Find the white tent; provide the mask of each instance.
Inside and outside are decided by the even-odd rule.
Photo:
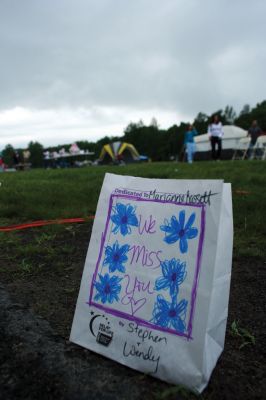
[[[222,146],[223,150],[229,150],[234,149],[237,147],[239,139],[246,137],[248,132],[239,127],[231,125],[226,125],[224,126],[223,127],[224,135],[222,139]],[[208,134],[202,134],[204,135],[196,136],[195,139],[197,152],[205,152],[210,151],[211,148]]]

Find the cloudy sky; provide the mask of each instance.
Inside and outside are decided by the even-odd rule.
[[[253,106],[266,99],[266,53],[265,48],[266,26],[265,22],[266,0],[43,0],[0,0],[0,150],[9,142],[16,147],[26,147],[29,141],[38,140],[44,145],[67,143],[82,139],[94,141],[106,135],[121,135],[129,122],[141,119],[148,125],[154,115],[160,126],[166,128],[176,123],[192,120],[199,111],[210,113],[229,104],[238,111],[247,103]]]

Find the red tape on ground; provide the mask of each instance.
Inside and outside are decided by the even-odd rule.
[[[4,227],[0,227],[0,232],[6,232],[30,228],[56,224],[78,223],[79,223],[94,219],[94,216],[88,216],[90,217],[82,218],[70,218],[66,219],[48,220],[41,220],[28,223],[21,224]]]

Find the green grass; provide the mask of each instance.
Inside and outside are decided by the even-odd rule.
[[[256,343],[254,335],[252,334],[246,329],[239,326],[239,321],[234,320],[231,325],[230,331],[229,331],[231,335],[236,337],[239,338],[240,338],[241,342],[239,349],[240,350],[244,347],[251,344],[254,345]]]
[[[174,399],[178,399],[178,398],[183,400],[188,399],[199,399],[199,400],[203,397],[199,394],[196,394],[191,391],[185,387],[181,385],[177,385],[175,386],[171,386],[162,392],[155,393],[155,399],[158,400],[168,400],[169,398]]]
[[[73,217],[82,217],[94,215],[104,175],[107,172],[119,174],[153,178],[189,179],[222,179],[226,182],[231,182],[233,191],[234,229],[234,256],[252,256],[262,258],[266,256],[266,251],[264,243],[265,239],[266,193],[266,163],[261,161],[248,161],[240,162],[225,161],[220,163],[210,162],[201,162],[190,165],[183,163],[152,163],[137,165],[131,165],[123,167],[93,167],[81,169],[55,170],[33,170],[25,172],[9,173],[1,173],[0,178],[0,226],[43,219],[49,219]],[[47,237],[43,236],[40,240],[44,242],[49,239],[49,235],[56,234],[56,228],[49,227]],[[8,240],[11,234],[1,234],[1,239]]]

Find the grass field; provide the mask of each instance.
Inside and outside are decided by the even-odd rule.
[[[11,232],[0,232],[0,328],[1,332],[0,351],[0,380],[1,394],[7,399],[19,398],[53,399],[63,400],[77,398],[120,399],[122,387],[128,400],[143,398],[150,400],[159,399],[174,400],[197,399],[183,387],[169,385],[124,367],[78,346],[70,344],[68,340],[92,227],[92,220],[82,224],[54,225]],[[229,309],[225,346],[224,350],[207,388],[199,398],[206,400],[216,400],[237,399],[246,400],[263,398],[263,386],[265,358],[264,336],[265,332],[265,263],[266,249],[265,242],[266,162],[202,162],[191,165],[180,163],[157,163],[116,167],[93,167],[81,169],[55,170],[32,170],[27,172],[5,173],[0,174],[0,227],[29,221],[74,217],[85,217],[94,215],[105,172],[153,178],[198,179],[220,179],[232,183],[234,222],[234,247]]]
[[[244,255],[262,257],[266,256],[266,248],[264,241],[266,230],[265,226],[266,208],[266,166],[264,162],[234,162],[227,161],[219,163],[207,162],[195,163],[191,165],[180,163],[155,163],[136,165],[131,165],[124,167],[92,167],[84,169],[52,170],[34,170],[26,172],[12,173],[4,173],[0,175],[0,226],[21,222],[36,220],[75,217],[84,217],[95,213],[98,197],[105,172],[111,172],[117,174],[129,175],[153,178],[190,179],[222,179],[226,182],[232,183],[234,220],[234,255]]]

